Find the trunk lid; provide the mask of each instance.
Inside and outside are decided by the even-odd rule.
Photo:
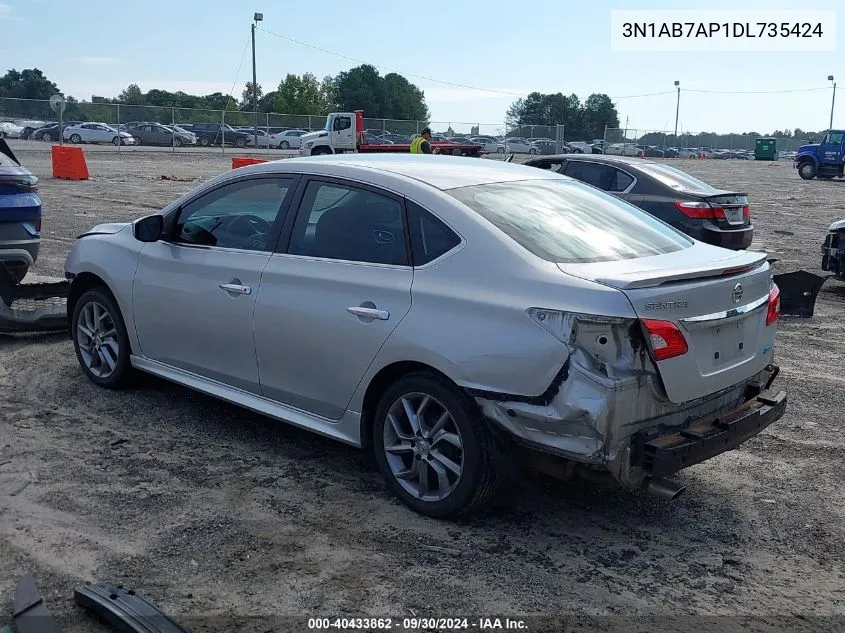
[[[562,272],[616,288],[626,295],[639,318],[669,321],[681,331],[689,348],[685,354],[656,362],[669,399],[676,403],[682,403],[712,394],[746,380],[761,371],[772,360],[775,326],[765,326],[772,273],[764,252],[731,251],[696,242],[692,247],[668,254],[621,261],[558,265]]]
[[[695,196],[708,203],[713,209],[714,221],[721,229],[737,229],[747,226],[750,222],[749,202],[747,194],[739,192],[720,191],[716,193],[689,192],[689,196]]]

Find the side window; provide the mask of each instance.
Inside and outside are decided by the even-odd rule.
[[[615,192],[620,192],[624,191],[633,183],[634,179],[631,175],[618,169],[613,169],[614,173],[614,177],[611,182],[611,185],[608,191]]]
[[[613,192],[621,191],[629,185],[631,181],[630,177],[611,166],[602,164],[573,160],[568,162],[564,174],[606,191]],[[628,182],[623,187],[619,185]]]
[[[273,227],[286,196],[295,181],[289,178],[267,178],[236,182],[213,191],[190,203],[183,208],[177,221],[174,232],[174,241],[189,244],[262,251],[270,251],[273,245],[268,243]]]
[[[831,133],[829,137],[829,141],[827,142],[834,144],[841,144],[843,139],[843,134],[841,133]]]
[[[406,200],[406,205],[408,210],[409,228],[413,266],[422,266],[439,257],[457,246],[460,242],[460,238],[447,226],[437,218],[414,202]]]
[[[311,181],[306,189],[294,226],[288,251],[291,254],[351,261],[398,265],[407,265],[408,261],[404,234],[402,205],[391,198],[369,191],[335,183]]]
[[[339,117],[335,118],[333,127],[335,131],[341,131],[347,129],[351,127],[351,121],[350,117]]]

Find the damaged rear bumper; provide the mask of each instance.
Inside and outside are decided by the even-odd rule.
[[[476,398],[484,414],[518,446],[536,457],[537,465],[545,460],[538,453],[557,457],[595,471],[608,471],[627,489],[640,489],[673,473],[737,447],[783,416],[787,403],[786,392],[770,389],[780,369],[771,363],[762,371],[746,381],[723,391],[684,405],[675,405],[660,396],[646,378],[598,382],[595,376],[590,380],[573,366],[576,380],[566,380],[550,403],[530,403]]]
[[[735,409],[704,419],[698,420],[687,426],[676,430],[670,429],[651,433],[641,432],[635,435],[632,441],[632,456],[630,467],[640,469],[653,479],[660,479],[732,449],[759,433],[783,415],[787,404],[786,391],[766,390]]]

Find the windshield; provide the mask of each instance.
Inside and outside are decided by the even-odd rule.
[[[638,166],[643,172],[675,190],[682,191],[699,191],[707,193],[712,193],[720,191],[708,184],[676,168],[667,165],[654,163],[643,163]]]
[[[325,125],[324,130],[330,132],[332,128],[332,122],[333,120],[331,116],[328,116],[326,120],[326,124]]]
[[[472,209],[533,254],[551,262],[572,263],[623,260],[674,252],[688,247],[693,243],[682,234],[637,208],[611,195],[569,179],[508,182],[471,186],[447,190],[449,194]]]

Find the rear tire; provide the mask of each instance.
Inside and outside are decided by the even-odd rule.
[[[496,152],[500,154],[504,154],[505,153],[505,149],[502,147],[498,147],[496,150]]]
[[[798,165],[798,173],[801,178],[807,180],[812,180],[816,175],[816,167],[812,161],[804,161]]]
[[[207,147],[210,145],[210,141],[207,137],[203,137],[199,139],[199,144],[203,147]]]
[[[86,376],[97,385],[111,389],[119,389],[127,384],[132,372],[130,360],[130,347],[126,328],[120,311],[112,295],[104,287],[95,287],[84,292],[75,305],[71,321],[71,331],[74,347],[79,364]]]
[[[53,139],[50,133],[43,133],[39,138],[39,140],[50,143]]]
[[[243,148],[246,146],[246,142],[244,139],[238,138],[235,142],[235,146],[238,148]]]
[[[385,391],[376,409],[373,427],[373,449],[376,462],[388,486],[399,499],[414,511],[429,517],[446,518],[479,510],[491,501],[499,485],[501,454],[483,416],[474,401],[459,388],[437,375],[423,372],[408,375],[398,380]],[[416,419],[413,423],[408,413],[409,408]]]

